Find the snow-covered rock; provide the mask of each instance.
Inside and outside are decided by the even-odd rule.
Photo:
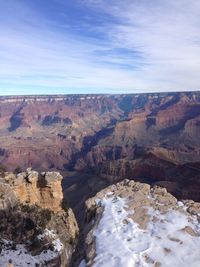
[[[38,241],[45,242],[47,246],[45,250],[43,250],[39,253],[34,255],[28,250],[26,245],[24,244],[15,244],[14,242],[6,240],[1,240],[1,248],[0,261],[1,265],[0,266],[5,266],[11,258],[14,265],[15,266],[24,267],[31,266],[29,267],[34,267],[38,265],[43,266],[55,266],[57,265],[60,254],[64,248],[63,244],[57,235],[51,230],[45,229],[43,233],[43,234],[37,236]]]
[[[88,229],[87,236],[85,240],[85,262],[82,260],[82,265],[97,267],[157,267],[161,266],[166,267],[176,266],[189,267],[196,267],[200,266],[200,256],[199,252],[200,242],[200,225],[199,221],[200,215],[200,203],[196,203],[192,201],[179,202],[163,188],[158,187],[150,188],[149,185],[127,180],[122,182],[111,186],[98,193],[95,197],[90,199],[86,202]]]

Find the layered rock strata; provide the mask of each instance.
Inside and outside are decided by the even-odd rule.
[[[58,213],[62,208],[62,204],[63,196],[62,189],[61,185],[62,177],[59,173],[55,172],[45,172],[39,173],[30,169],[26,169],[28,171],[17,174],[11,173],[5,173],[4,180],[7,186],[9,186],[21,204],[36,205],[40,206],[42,208],[51,210]]]

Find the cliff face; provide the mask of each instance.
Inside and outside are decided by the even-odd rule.
[[[6,182],[14,193],[21,204],[37,205],[44,209],[48,209],[56,212],[62,209],[61,203],[62,205],[63,196],[62,189],[61,185],[62,177],[59,173],[55,172],[47,172],[39,173],[28,168],[27,172],[16,174],[10,173],[6,173],[4,178]]]
[[[127,180],[125,180],[101,191],[94,197],[86,201],[86,217],[87,225],[85,235],[85,260],[81,263],[87,266],[178,266],[198,266],[200,259],[198,249],[200,242],[199,222],[200,204],[193,201],[179,201],[163,188],[157,186],[151,188],[149,185]]]
[[[76,245],[78,233],[78,227],[72,210],[68,207],[63,197],[61,184],[62,176],[56,172],[39,173],[28,169],[27,171],[19,174],[5,173],[0,179],[0,227],[1,231],[0,236],[0,263],[5,266],[10,258],[13,260],[14,266],[35,266],[35,264],[41,264],[41,266],[64,266],[69,265],[71,257]]]

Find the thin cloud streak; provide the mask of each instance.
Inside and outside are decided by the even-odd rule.
[[[115,44],[131,49],[136,49],[144,55],[146,65],[142,66],[138,75],[138,79],[143,79],[146,84],[146,88],[153,87],[160,87],[161,90],[168,90],[171,88],[182,90],[187,89],[198,89],[200,82],[199,76],[200,66],[200,37],[199,33],[200,21],[200,4],[195,1],[180,0],[176,1],[166,0],[161,2],[159,1],[115,1],[108,5],[106,1],[94,1],[90,0],[90,7],[98,8],[103,12],[107,12],[112,16],[117,17],[125,23],[113,25],[109,28],[108,35],[109,39]]]
[[[99,56],[95,55],[96,51],[102,52],[110,46],[103,47],[96,44],[89,43],[90,39],[82,41],[68,34],[68,36],[63,35],[52,28],[45,27],[37,30],[33,27],[34,22],[25,25],[17,19],[19,24],[15,26],[17,30],[4,29],[0,43],[1,48],[0,53],[1,60],[0,65],[1,84],[14,86],[15,85],[22,85],[41,86],[75,88],[85,87],[86,88],[90,87],[99,88],[103,87],[110,88],[121,88],[125,86],[128,88],[132,83],[132,78],[130,74],[125,71],[113,69],[104,64],[98,64],[99,60]],[[47,79],[49,75],[56,76],[63,76],[59,79]],[[118,58],[116,64],[124,64],[123,58]],[[109,62],[115,64],[114,60],[111,56]],[[44,75],[44,79],[36,77]],[[30,78],[21,78],[21,76],[26,76]],[[32,75],[36,79],[30,79]],[[77,79],[77,75],[80,77]],[[126,80],[126,82],[121,81]]]

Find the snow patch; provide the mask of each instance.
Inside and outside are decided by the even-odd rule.
[[[57,236],[54,232],[53,230],[45,229],[43,233],[44,234],[38,235],[38,239],[41,240],[45,239],[46,238],[55,239],[52,242],[55,251],[59,252],[63,249],[63,245],[60,240],[59,238],[56,238]]]
[[[84,259],[80,262],[80,263],[78,267],[86,267],[86,263]]]
[[[137,224],[132,219],[128,218],[129,213],[125,210],[126,204],[126,200],[118,197],[106,197],[101,200],[101,205],[105,208],[101,219],[97,227],[94,232],[96,243],[96,255],[93,266],[98,267],[154,267],[157,262],[157,266],[172,267],[189,267],[200,267],[200,255],[199,251],[200,243],[200,226],[195,216],[190,216],[185,213],[183,208],[183,212],[171,210],[164,214],[161,214],[158,210],[148,207],[149,222],[145,230],[140,229]],[[184,229],[189,226],[198,235],[196,236],[189,235]],[[178,207],[182,207],[181,202]]]
[[[53,250],[47,249],[49,250],[43,250],[41,254],[34,256],[30,254],[30,253],[23,244],[17,244],[15,249],[11,249],[12,245],[12,242],[7,240],[2,240],[3,244],[2,246],[2,250],[0,254],[0,266],[7,266],[9,259],[12,259],[13,264],[15,267],[19,266],[20,267],[28,267],[26,266],[35,267],[37,262],[38,263],[42,263],[44,264],[58,256],[60,251],[63,249],[63,245],[60,240],[54,232],[50,230],[46,229],[42,235],[38,235],[38,240],[42,240],[45,238],[55,239],[50,242],[53,244],[54,248]]]

